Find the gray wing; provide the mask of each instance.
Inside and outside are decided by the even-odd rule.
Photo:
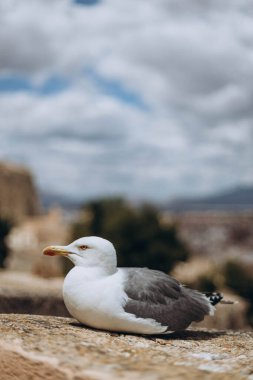
[[[126,277],[125,286],[124,290],[129,298],[124,308],[126,312],[134,314],[136,317],[147,318],[152,318],[163,325],[168,327],[168,331],[176,331],[185,329],[194,321],[198,322],[204,319],[205,315],[210,314],[212,307],[207,297],[197,291],[189,289],[183,286],[176,280],[162,272],[145,268],[122,268]]]

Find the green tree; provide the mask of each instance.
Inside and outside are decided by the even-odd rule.
[[[78,222],[73,225],[73,239],[91,235],[100,236],[109,240],[114,244],[118,254],[118,266],[145,266],[154,269],[158,269],[166,272],[170,271],[177,261],[188,259],[188,250],[178,236],[176,226],[166,226],[160,222],[158,210],[151,205],[144,205],[138,208],[129,205],[126,201],[117,198],[115,199],[105,199],[89,202],[83,210],[83,215]]]
[[[8,254],[8,248],[6,242],[6,238],[10,231],[11,227],[11,223],[5,219],[1,219],[0,217],[0,268],[4,268],[5,266],[5,260]]]

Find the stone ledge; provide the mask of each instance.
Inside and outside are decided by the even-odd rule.
[[[62,296],[62,289],[63,279],[61,278],[46,279],[26,273],[4,271],[0,271],[0,314],[5,313],[9,314],[11,313],[45,315],[50,315],[66,317],[70,316],[64,304]]]
[[[165,337],[145,337],[104,332],[85,328],[81,326],[74,320],[70,318],[52,317],[11,314],[0,314],[0,368],[1,380],[11,380],[17,378],[21,380],[36,379],[65,380],[69,379],[78,380],[141,379],[150,380],[181,379],[188,380],[192,379],[253,380],[253,332],[247,332],[192,330],[172,334]]]

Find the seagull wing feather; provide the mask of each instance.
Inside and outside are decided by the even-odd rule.
[[[186,328],[194,321],[198,322],[204,319],[205,315],[210,314],[212,307],[209,300],[200,292],[185,287],[176,280],[168,275],[162,272],[145,268],[122,268],[126,278],[124,291],[127,293],[128,299],[124,307],[125,311],[133,314],[137,317],[144,318],[151,318],[167,327],[167,331],[173,331],[182,330]]]

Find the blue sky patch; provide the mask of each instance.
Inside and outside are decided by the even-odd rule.
[[[85,6],[91,6],[96,5],[101,1],[99,0],[73,0],[74,4]]]
[[[10,75],[6,76],[0,76],[0,92],[31,92],[36,93],[39,95],[52,95],[56,93],[62,92],[70,86],[70,81],[60,76],[54,75],[47,78],[43,83],[39,85],[35,85],[32,80],[24,76],[20,75]]]
[[[145,103],[141,96],[135,92],[127,88],[123,83],[119,81],[106,78],[97,73],[94,69],[85,69],[85,73],[102,92],[109,96],[117,98],[123,102],[148,111],[148,107]]]
[[[21,76],[13,75],[9,75],[11,76],[0,76],[0,92],[7,92],[26,91],[32,91],[33,89],[32,83],[26,78]]]
[[[50,95],[61,92],[65,90],[70,87],[70,81],[62,77],[54,75],[54,76],[49,77],[42,85],[37,88],[38,92],[43,95]]]

